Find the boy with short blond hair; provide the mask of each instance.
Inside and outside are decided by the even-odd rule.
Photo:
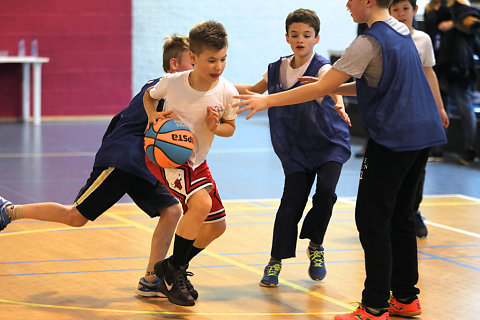
[[[178,198],[183,206],[184,214],[179,223],[175,235],[173,255],[155,265],[155,272],[160,279],[159,288],[168,298],[170,302],[185,306],[194,306],[198,294],[186,277],[189,261],[226,230],[225,211],[205,158],[216,135],[226,137],[232,136],[235,130],[236,109],[232,107],[234,101],[233,96],[238,93],[234,86],[221,76],[226,66],[227,48],[228,44],[226,31],[220,23],[213,21],[206,21],[193,27],[189,32],[190,54],[195,69],[191,71],[164,76],[157,84],[147,90],[144,96],[145,111],[151,124],[162,116],[154,109],[159,99],[165,100],[164,111],[173,112],[172,116],[183,122],[192,130],[194,137],[194,149],[188,162],[177,168],[161,168],[146,158],[147,167],[159,180],[163,181],[172,194]]]
[[[277,106],[294,104],[324,96],[329,93],[348,95],[356,95],[364,128],[369,138],[362,166],[355,213],[356,224],[365,254],[366,278],[360,307],[352,313],[334,316],[334,320],[389,320],[390,290],[396,302],[401,300],[404,312],[396,311],[396,315],[410,316],[420,314],[421,310],[417,295],[420,291],[415,286],[418,281],[418,270],[417,247],[413,215],[413,206],[416,188],[431,146],[447,143],[438,109],[422,68],[419,56],[407,27],[390,16],[388,10],[392,0],[348,0],[347,7],[356,23],[367,23],[369,27],[364,34],[356,38],[325,76],[317,82],[288,91],[268,96],[252,95],[240,95],[236,97],[245,100],[235,105],[247,105],[241,112],[250,110],[249,118],[258,111]],[[344,84],[352,75],[356,82]]]
[[[148,81],[131,101],[129,105],[113,117],[104,134],[101,145],[96,154],[91,174],[86,183],[79,192],[72,207],[51,202],[15,205],[0,196],[0,231],[13,221],[23,218],[62,223],[74,227],[81,227],[89,221],[95,220],[127,193],[140,208],[152,218],[160,216],[151,241],[150,255],[145,273],[140,279],[135,293],[144,297],[165,297],[158,289],[159,280],[154,273],[154,264],[160,259],[164,259],[167,253],[178,221],[181,215],[181,208],[178,202],[163,185],[147,170],[144,159],[145,155],[143,147],[143,135],[147,122],[147,117],[144,112],[143,93],[159,79]],[[163,66],[167,73],[190,70],[192,66],[187,48],[182,44],[188,44],[188,37],[173,35],[164,44],[163,58],[170,63]],[[161,112],[158,116],[163,116],[167,113]],[[183,43],[178,47],[178,42]]]
[[[189,55],[189,40],[187,36],[172,34],[164,38],[165,42],[163,48],[163,68],[166,73],[171,73],[189,70],[193,68]]]

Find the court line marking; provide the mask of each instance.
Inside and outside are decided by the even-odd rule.
[[[108,312],[135,313],[152,314],[175,314],[188,315],[193,314],[190,312],[186,313],[149,311],[131,310],[103,309],[75,307],[70,307],[51,305],[38,304],[6,300],[0,299],[0,302],[12,304],[63,309],[69,309]],[[342,302],[298,285],[286,280],[280,279],[279,282],[295,289],[317,297],[350,310],[354,310],[355,308]],[[239,316],[285,315],[293,316],[304,315],[336,314],[338,312],[324,312],[320,313],[237,313],[205,313],[202,315],[230,316],[238,315]],[[257,274],[262,275],[261,271],[247,265],[238,262],[234,260],[220,255],[205,249],[204,253],[219,260],[226,262],[243,269]],[[141,224],[137,223],[113,213],[108,213],[112,218],[153,234],[153,230],[150,228]],[[438,226],[446,227],[455,232],[461,231],[471,235],[480,237],[480,235],[472,233],[466,231],[437,224]],[[354,200],[342,199],[338,199],[350,203],[354,204]],[[479,200],[477,199],[464,196],[465,199],[475,199],[474,201],[479,202]],[[229,202],[241,202],[238,200],[232,200]],[[194,313],[201,316],[203,313]],[[25,233],[30,233],[33,231],[25,231]],[[277,199],[273,201],[279,201]]]
[[[296,284],[287,280],[279,279],[279,282],[294,289],[304,292],[308,294],[319,298],[326,301],[345,308],[352,311],[356,309],[350,305],[340,301],[314,291]],[[239,268],[250,272],[259,275],[263,275],[263,272],[247,265],[225,256],[220,255],[211,251],[207,249],[203,249],[203,253],[212,257],[216,259],[235,266]],[[148,232],[153,233],[151,229],[143,225],[120,216],[114,213],[108,214],[115,219],[124,222],[129,225],[132,225],[140,229]]]
[[[15,301],[10,300],[0,299],[0,303],[28,306],[31,307],[37,307],[58,309],[62,309],[82,311],[90,311],[114,313],[143,314],[172,315],[182,315],[215,316],[295,316],[318,315],[333,315],[339,312],[319,312],[297,313],[224,313],[210,312],[212,313],[204,312],[179,312],[161,311],[133,310],[111,309],[92,308],[86,307],[63,306],[42,304],[25,302]]]

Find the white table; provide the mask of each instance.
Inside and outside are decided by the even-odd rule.
[[[0,63],[13,63],[22,64],[22,107],[23,121],[26,122],[30,120],[30,70],[32,64],[33,66],[33,123],[38,126],[41,122],[41,67],[43,63],[49,62],[49,58],[45,57],[19,56],[0,56]]]

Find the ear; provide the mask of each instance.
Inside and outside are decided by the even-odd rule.
[[[413,11],[413,12],[414,17],[417,13],[418,9],[418,5],[416,6],[415,7]]]
[[[289,44],[290,44],[288,34],[287,32],[285,35],[286,42]]]
[[[189,54],[192,64],[194,64],[195,66],[196,62],[196,55],[190,50],[189,49]]]
[[[178,71],[178,63],[176,58],[171,58],[169,61],[170,70],[175,72]]]
[[[320,39],[320,35],[318,34],[315,39],[315,44],[318,44]]]

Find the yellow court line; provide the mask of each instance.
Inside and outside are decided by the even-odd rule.
[[[108,228],[125,227],[125,224],[111,224],[109,225],[105,225],[88,227],[74,228],[76,227],[57,228],[41,229],[29,230],[19,231],[7,233],[0,233],[0,237],[14,236],[21,235],[39,233],[43,232],[62,231],[85,230]]]
[[[181,312],[159,311],[137,310],[108,309],[98,308],[81,307],[69,306],[63,306],[43,304],[25,302],[0,299],[0,303],[28,306],[31,307],[37,307],[59,309],[73,310],[82,311],[93,311],[115,313],[144,314],[167,315],[184,315],[207,316],[298,316],[321,315],[327,315],[336,314],[339,312],[318,312],[296,313],[224,313],[210,312],[212,313],[204,312]]]
[[[279,282],[294,289],[301,291],[337,305],[353,311],[355,308],[350,305],[329,297],[321,294],[314,291],[298,285],[292,282],[285,280],[279,279]],[[240,268],[247,271],[254,273],[258,275],[263,275],[263,272],[247,265],[239,262],[235,260],[228,257],[223,256],[213,252],[205,248],[202,252],[203,253],[217,259]],[[113,218],[146,231],[153,234],[153,230],[139,223],[130,220],[112,213],[108,214]]]

